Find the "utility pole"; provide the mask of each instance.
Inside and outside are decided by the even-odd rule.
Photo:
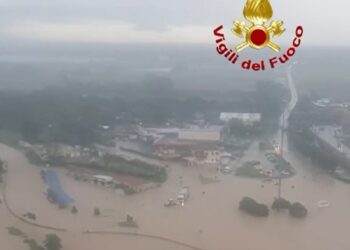
[[[280,150],[280,156],[283,157],[284,146],[284,142],[285,126],[285,113],[283,110],[282,117],[281,134],[281,138],[280,147],[279,152]],[[282,181],[281,174],[279,171],[278,182],[278,199],[282,198],[281,197],[281,193]]]

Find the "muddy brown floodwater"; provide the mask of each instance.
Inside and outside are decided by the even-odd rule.
[[[237,207],[242,196],[250,196],[262,203],[271,204],[277,193],[277,187],[271,183],[265,183],[263,188],[260,181],[235,177],[193,168],[189,168],[173,164],[169,164],[169,179],[161,187],[131,196],[120,196],[114,191],[86,183],[78,182],[66,175],[66,170],[58,169],[62,184],[65,190],[75,201],[75,205],[79,211],[75,216],[67,210],[58,209],[47,201],[44,194],[45,186],[40,177],[40,168],[29,163],[21,152],[4,145],[0,145],[0,157],[8,161],[8,172],[6,193],[9,205],[18,215],[29,211],[37,214],[37,223],[66,228],[67,232],[59,234],[62,238],[66,250],[84,249],[89,250],[111,249],[156,250],[190,249],[160,240],[127,236],[83,234],[84,231],[132,232],[159,236],[182,242],[208,250],[253,250],[257,249],[278,250],[308,250],[312,249],[323,250],[335,249],[340,250],[350,250],[350,239],[347,234],[350,223],[350,186],[334,179],[312,165],[309,161],[290,150],[285,153],[285,157],[290,161],[297,171],[297,175],[290,179],[283,181],[282,194],[287,199],[305,204],[309,212],[305,219],[294,219],[284,212],[271,212],[269,218],[255,218],[240,212]],[[40,229],[27,225],[12,217],[2,205],[0,205],[0,238],[10,250],[24,249],[19,240],[8,235],[4,227],[13,225],[40,239],[49,231]],[[164,208],[163,203],[169,198],[175,198],[178,191],[184,185],[189,185],[191,197],[184,207]],[[117,223],[125,219],[126,214],[131,214],[140,226],[139,229],[123,229],[118,227]],[[219,183],[201,184],[199,174],[218,176]],[[319,200],[330,201],[330,207],[321,209],[316,206]],[[102,216],[98,217],[93,216],[92,211],[96,206],[102,210]],[[245,157],[250,158],[250,151]]]

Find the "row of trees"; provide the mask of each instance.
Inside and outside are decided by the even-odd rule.
[[[266,82],[257,83],[255,91],[238,92],[229,92],[230,98],[223,94],[218,95],[215,91],[201,95],[199,91],[183,91],[170,87],[164,88],[164,84],[160,82],[156,85],[140,86],[102,86],[96,87],[83,85],[75,86],[57,86],[34,92],[4,91],[0,92],[0,130],[8,130],[17,132],[23,136],[25,140],[34,143],[61,142],[76,145],[85,145],[102,140],[98,125],[119,125],[140,123],[154,125],[163,124],[170,120],[174,120],[178,122],[192,121],[197,113],[205,114],[206,119],[218,119],[219,113],[223,111],[232,112],[253,112],[262,113],[267,123],[271,122],[271,117],[277,118],[281,112],[283,103],[288,91],[279,85]]]
[[[292,203],[289,201],[285,199],[281,198],[276,198],[278,199],[275,199],[272,205],[272,209],[279,211],[288,209],[289,211],[289,213],[292,217],[301,218],[305,217],[307,214],[307,210],[305,207],[305,206],[298,202]]]
[[[315,107],[307,96],[302,96],[296,107],[293,111],[289,119],[289,127],[288,132],[289,136],[289,140],[295,147],[300,152],[311,159],[315,165],[330,171],[334,171],[337,166],[340,165],[339,158],[339,154],[329,145],[317,137],[310,129],[313,125],[332,125],[341,121],[341,114],[335,110],[321,109]]]
[[[292,203],[282,198],[278,198],[280,199],[275,199],[271,207],[274,210],[280,211],[281,210],[289,210],[289,213],[292,217],[301,218],[305,217],[307,214],[307,210],[302,204],[298,202]],[[258,203],[253,199],[249,197],[245,197],[240,201],[239,208],[239,209],[248,213],[254,216],[261,217],[267,217],[269,214],[269,209],[267,205]]]
[[[322,168],[330,171],[334,171],[336,167],[340,164],[339,154],[329,145],[317,138],[309,128],[291,128],[288,132],[290,140],[298,151],[299,151],[306,156],[310,158],[315,165]]]

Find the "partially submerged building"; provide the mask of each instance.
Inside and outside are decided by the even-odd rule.
[[[113,177],[109,176],[101,175],[97,175],[93,176],[94,183],[95,182],[105,184],[111,184],[113,181]]]
[[[182,159],[187,161],[189,165],[200,165],[204,164],[209,165],[216,165],[220,163],[220,148],[222,133],[222,126],[213,126],[205,128],[192,127],[194,128],[179,129],[177,136],[164,136],[154,141],[155,154],[159,157],[165,159]]]

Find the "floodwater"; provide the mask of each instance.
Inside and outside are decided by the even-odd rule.
[[[244,196],[250,196],[262,203],[271,204],[278,188],[271,183],[262,183],[256,180],[238,178],[231,175],[223,175],[213,170],[208,170],[184,167],[173,164],[169,164],[169,180],[161,187],[131,196],[121,196],[114,191],[86,183],[78,182],[66,175],[66,170],[58,170],[64,190],[75,200],[75,204],[79,211],[75,216],[67,210],[60,210],[46,200],[44,193],[46,188],[40,177],[40,168],[29,164],[22,153],[4,145],[0,145],[0,157],[8,161],[9,169],[6,192],[9,205],[19,215],[28,212],[34,212],[37,216],[37,223],[52,226],[66,228],[67,232],[59,234],[63,241],[64,249],[71,250],[75,249],[98,250],[103,245],[104,249],[130,249],[137,250],[160,249],[164,250],[183,249],[191,249],[161,240],[112,235],[83,234],[84,231],[124,231],[165,237],[205,249],[218,250],[240,249],[244,250],[257,249],[280,250],[310,249],[325,250],[333,249],[346,250],[350,249],[350,240],[348,236],[348,228],[350,224],[350,186],[332,178],[314,166],[309,161],[290,150],[285,152],[285,156],[297,170],[297,176],[282,182],[282,196],[292,201],[298,201],[306,205],[310,214],[304,219],[295,219],[290,217],[287,212],[271,212],[268,218],[256,218],[238,211],[239,200]],[[2,204],[0,206],[0,239],[9,245],[8,249],[21,249],[20,240],[8,235],[4,227],[13,225],[22,229],[34,237],[42,238],[48,231],[26,225],[10,216]],[[178,191],[184,184],[190,187],[191,197],[184,207],[165,208],[163,204],[169,198],[175,198]],[[124,219],[127,214],[133,215],[139,225],[139,229],[122,229],[116,224]],[[205,185],[200,182],[199,174],[216,177],[221,181]],[[316,206],[319,200],[326,200],[330,202],[330,207],[321,209]],[[92,215],[94,207],[100,207],[102,214],[99,218]],[[253,152],[256,160],[256,149],[252,148],[245,156],[248,160]]]

